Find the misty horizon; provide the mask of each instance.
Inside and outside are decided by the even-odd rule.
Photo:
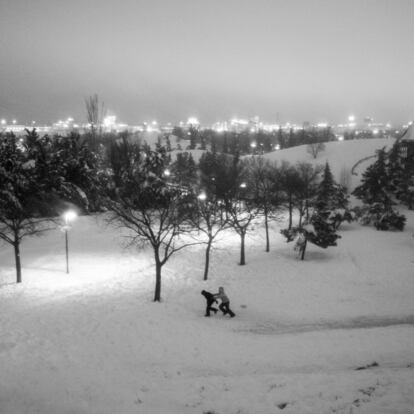
[[[109,113],[126,123],[136,123],[155,119],[161,123],[185,121],[189,116],[196,116],[202,124],[210,124],[218,120],[259,117],[270,122],[316,122],[342,123],[352,114],[361,121],[366,115],[378,121],[402,124],[414,118],[414,84],[411,79],[414,67],[414,57],[411,52],[414,30],[411,18],[414,13],[414,2],[402,0],[394,1],[252,1],[188,1],[126,1],[115,6],[113,2],[92,0],[88,2],[75,1],[68,3],[45,0],[35,2],[3,0],[0,6],[2,18],[0,52],[2,63],[0,67],[0,118],[46,123],[70,116],[81,122],[86,119],[84,99],[96,92]]]

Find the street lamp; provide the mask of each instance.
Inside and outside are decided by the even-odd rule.
[[[69,274],[69,253],[68,236],[68,232],[71,228],[70,223],[74,220],[75,220],[77,216],[76,212],[72,210],[67,210],[63,215],[64,223],[64,227],[63,225],[62,229],[65,233],[65,241],[66,261],[66,273]]]

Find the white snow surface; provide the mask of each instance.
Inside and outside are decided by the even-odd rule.
[[[294,165],[297,162],[307,162],[316,165],[320,165],[324,166],[326,162],[329,162],[333,176],[339,181],[341,170],[345,168],[350,171],[355,166],[352,177],[351,189],[360,183],[361,175],[370,164],[375,161],[376,151],[385,147],[388,151],[396,140],[392,138],[376,138],[374,139],[367,139],[339,141],[325,143],[325,149],[319,153],[317,157],[313,158],[307,151],[307,145],[289,148],[281,151],[275,151],[264,155],[265,158],[276,161],[279,163],[284,160]]]
[[[16,286],[13,254],[8,245],[2,245],[0,252],[0,414],[175,414],[198,413],[202,414],[341,413],[414,414],[414,237],[414,212],[404,211],[408,218],[405,232],[382,232],[354,223],[341,226],[339,245],[324,250],[310,244],[304,261],[298,260],[292,243],[287,244],[278,231],[285,223],[272,223],[270,253],[265,252],[263,224],[257,223],[246,241],[246,266],[239,266],[239,237],[230,231],[222,235],[213,252],[209,280],[203,282],[204,246],[195,246],[177,253],[163,269],[162,303],[152,302],[155,276],[151,252],[147,249],[125,248],[125,240],[116,229],[106,226],[102,216],[80,216],[69,233],[70,273],[65,273],[64,233],[57,230],[39,238],[27,239],[22,245],[23,283]],[[233,320],[220,314],[204,317],[205,304],[201,289],[217,292],[219,285],[224,287],[236,316]]]

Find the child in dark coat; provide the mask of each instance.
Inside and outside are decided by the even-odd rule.
[[[218,309],[212,306],[214,303],[218,303],[213,294],[207,291],[203,290],[202,289],[201,293],[205,298],[207,302],[206,311],[205,316],[208,317],[210,316],[210,311],[214,311],[215,315],[217,313]]]
[[[229,314],[232,319],[235,315],[234,313],[230,308],[230,301],[228,297],[225,293],[223,287],[219,287],[219,292],[216,294],[214,294],[214,298],[218,298],[221,299],[221,303],[219,306],[220,309],[223,313],[223,315]]]

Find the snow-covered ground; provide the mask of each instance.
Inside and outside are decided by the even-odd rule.
[[[23,284],[15,285],[13,255],[8,245],[0,247],[0,414],[133,414],[160,414],[211,413],[220,414],[323,413],[414,413],[414,258],[414,212],[405,212],[408,219],[405,232],[380,232],[354,223],[343,226],[338,246],[326,250],[309,245],[305,261],[297,260],[291,244],[287,244],[279,233],[279,224],[273,223],[271,253],[264,252],[264,229],[259,223],[247,241],[247,266],[239,266],[239,239],[231,231],[223,235],[214,249],[209,282],[202,282],[204,252],[202,247],[193,247],[174,256],[163,270],[162,303],[153,303],[154,271],[150,250],[123,249],[124,240],[99,217],[79,217],[70,233],[70,275],[65,274],[64,234],[56,230],[43,237],[25,240],[22,247]],[[219,286],[224,286],[236,315],[233,319],[217,314],[205,319],[202,289],[216,292]]]

